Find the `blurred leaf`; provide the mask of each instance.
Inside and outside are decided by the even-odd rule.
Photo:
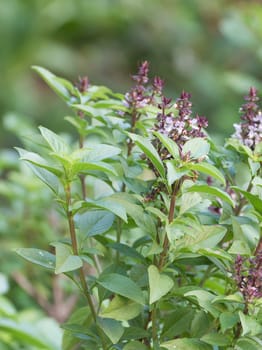
[[[233,201],[229,195],[225,192],[221,190],[218,188],[206,185],[194,185],[188,188],[187,189],[188,192],[196,192],[210,194],[220,198],[224,201],[231,205],[233,208],[235,205]]]
[[[17,250],[16,248],[16,253],[25,259],[31,262],[46,268],[53,270],[55,267],[56,260],[55,255],[43,250],[34,248],[18,248]]]
[[[121,321],[127,321],[132,319],[136,317],[140,314],[141,310],[141,305],[131,300],[129,300],[123,297],[116,295],[112,300],[107,308],[106,308],[100,312],[99,316],[105,318],[110,318]]]

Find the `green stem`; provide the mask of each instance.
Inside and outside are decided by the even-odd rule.
[[[154,350],[158,350],[159,348],[159,341],[157,333],[157,312],[155,304],[151,312],[152,328],[152,332],[153,348]]]
[[[79,270],[79,278],[83,294],[87,300],[88,306],[89,306],[94,323],[97,325],[97,329],[99,333],[101,340],[103,350],[106,350],[106,345],[104,341],[104,336],[102,332],[97,324],[97,316],[95,308],[89,289],[85,276],[84,267],[82,266]],[[73,214],[71,210],[70,211],[71,201],[71,188],[70,183],[65,184],[66,204],[66,212],[69,226],[69,230],[72,244],[73,255],[79,256],[78,247],[74,222]]]

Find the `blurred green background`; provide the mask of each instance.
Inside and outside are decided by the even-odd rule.
[[[139,63],[144,60],[150,61],[151,76],[158,75],[166,81],[165,91],[167,96],[177,98],[183,89],[192,93],[194,111],[209,118],[209,132],[220,142],[233,133],[233,123],[239,120],[239,107],[242,103],[242,97],[252,84],[262,93],[262,6],[261,1],[219,0],[24,0],[0,0],[0,170],[0,348],[4,350],[23,349],[44,339],[49,341],[52,349],[60,349],[61,330],[53,324],[55,318],[59,323],[67,318],[75,302],[66,305],[72,292],[72,285],[52,278],[49,272],[22,261],[11,249],[19,247],[34,247],[45,248],[56,236],[63,236],[66,229],[65,223],[58,213],[50,191],[20,162],[13,148],[23,143],[22,135],[30,133],[39,123],[57,132],[72,130],[64,121],[64,116],[72,113],[63,103],[31,69],[31,65],[40,65],[61,76],[76,82],[79,76],[87,75],[95,85],[106,85],[116,91],[125,92],[133,85],[129,75],[135,72]],[[36,339],[31,339],[22,327],[25,323],[35,327]],[[56,290],[63,291],[61,300],[56,300]],[[5,333],[1,330],[4,326],[8,328]],[[45,319],[46,315],[53,318]]]
[[[1,120],[8,114],[1,131],[0,147],[15,146],[16,140],[8,130],[19,127],[13,117],[16,115],[57,130],[64,130],[65,126],[63,118],[69,111],[35,74],[31,69],[31,65],[42,65],[57,74],[76,82],[79,75],[88,75],[92,83],[107,85],[118,92],[125,92],[131,85],[130,74],[135,71],[138,63],[145,59],[151,62],[151,74],[160,76],[166,81],[166,94],[176,98],[182,89],[192,92],[195,111],[208,117],[210,125],[209,131],[221,138],[229,136],[233,132],[232,123],[238,119],[238,108],[242,101],[242,96],[251,85],[255,85],[261,91],[262,35],[262,8],[261,1],[219,0],[210,1],[200,0],[26,0],[0,0],[0,35],[1,39],[0,60],[0,112]]]

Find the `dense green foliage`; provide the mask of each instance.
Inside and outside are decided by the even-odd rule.
[[[148,78],[148,65],[145,61],[133,78],[135,85],[125,96],[102,86],[90,85],[85,77],[76,86],[40,67],[33,67],[52,89],[71,107],[74,114],[65,118],[75,129],[79,137],[61,136],[43,126],[39,128],[40,133],[32,133],[26,137],[26,148],[18,148],[21,159],[25,161],[33,173],[50,189],[44,203],[49,203],[51,193],[57,204],[59,226],[48,223],[54,232],[42,230],[47,234],[34,244],[16,249],[19,255],[42,268],[43,278],[51,280],[50,271],[57,277],[65,274],[69,279],[59,291],[64,297],[62,305],[70,298],[70,286],[80,291],[79,300],[73,300],[74,312],[69,308],[64,319],[58,314],[53,315],[61,322],[71,315],[63,327],[62,350],[81,349],[125,350],[140,349],[233,350],[260,349],[262,344],[261,279],[262,250],[261,241],[261,215],[262,211],[261,188],[261,133],[250,146],[245,145],[247,139],[255,136],[243,133],[256,122],[261,129],[261,113],[257,104],[256,90],[251,87],[246,104],[242,105],[243,121],[238,127],[238,134],[225,142],[225,146],[216,146],[206,132],[207,122],[204,117],[192,116],[190,95],[184,92],[174,101],[163,96],[163,83],[158,77],[151,83]],[[4,314],[1,340],[7,347],[11,337],[21,344],[18,321],[9,325],[9,315]],[[55,344],[42,344],[37,332],[34,339],[23,336],[21,341],[34,349],[57,349]],[[27,293],[25,281],[20,279],[16,279]],[[43,207],[36,212],[47,213]]]

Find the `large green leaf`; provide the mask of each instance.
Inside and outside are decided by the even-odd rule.
[[[112,196],[108,196],[108,197],[94,201],[95,200],[88,200],[84,202],[82,202],[82,207],[85,208],[96,208],[105,209],[119,217],[124,221],[127,222],[127,220],[126,209],[120,204],[116,201],[114,199]]]
[[[71,171],[73,175],[75,175],[79,173],[89,173],[95,171],[101,171],[105,173],[108,173],[115,176],[117,175],[117,173],[113,167],[109,164],[104,162],[87,162],[83,161],[79,162],[77,161],[72,164],[72,166]]]
[[[185,175],[190,171],[184,167],[178,168],[173,160],[169,160],[171,161],[166,161],[167,173],[167,178],[169,187],[170,186],[176,181],[180,179],[180,178]]]
[[[162,161],[158,153],[152,144],[149,140],[138,135],[130,133],[128,133],[129,136],[145,154],[147,157],[152,163],[163,179],[165,176],[165,169],[163,165]]]
[[[121,253],[125,257],[130,257],[141,262],[145,262],[146,261],[143,255],[140,254],[136,249],[131,247],[126,244],[120,243],[111,243],[107,246],[114,249]]]
[[[209,163],[203,162],[199,163],[195,163],[195,164],[190,163],[187,165],[186,165],[189,169],[201,172],[214,178],[221,182],[224,185],[226,185],[225,179],[223,174],[213,165]]]
[[[214,348],[213,347],[203,342],[198,339],[188,338],[179,338],[181,339],[176,339],[165,342],[161,344],[165,349],[170,350],[211,350]]]
[[[16,248],[16,253],[25,259],[33,263],[49,269],[55,269],[55,264],[56,260],[55,255],[50,253],[50,252],[44,250],[33,248],[18,248],[17,250]]]
[[[165,135],[161,133],[154,131],[153,133],[160,141],[163,145],[168,151],[172,156],[175,160],[176,159],[180,157],[179,148],[175,142],[172,139]]]
[[[98,144],[92,145],[92,144],[87,147],[89,148],[83,148],[76,151],[71,155],[75,159],[80,159],[84,162],[99,162],[105,159],[111,158],[119,154],[120,154],[121,150],[120,148],[113,146],[105,144]]]
[[[75,270],[79,268],[83,265],[83,263],[80,257],[72,254],[71,249],[68,245],[59,242],[55,242],[51,244],[55,247],[56,251],[56,264],[55,273],[58,274],[66,272]]]
[[[201,340],[206,343],[215,346],[230,346],[231,344],[231,339],[227,336],[224,334],[217,333],[211,332],[213,333],[208,333],[201,337]]]
[[[102,310],[99,315],[100,316],[104,318],[110,318],[121,321],[127,321],[132,319],[136,317],[140,314],[141,310],[141,305],[133,301],[120,296],[116,295],[112,300],[107,308]]]
[[[192,227],[188,226],[184,235],[181,239],[178,239],[175,243],[178,249],[185,248],[191,249],[193,252],[197,252],[200,248],[214,248],[222,240],[226,233],[226,228],[222,226],[216,225],[197,225]]]
[[[260,197],[249,192],[243,190],[235,186],[232,186],[231,188],[236,191],[241,193],[251,204],[255,209],[257,211],[262,215],[262,200],[259,198]]]
[[[61,177],[62,173],[62,172],[59,168],[52,166],[49,165],[47,161],[38,154],[33,152],[30,152],[21,148],[16,148],[20,156],[20,160],[24,160],[46,170],[55,175],[58,177]]]
[[[39,128],[42,135],[45,140],[53,152],[57,154],[62,156],[67,154],[69,150],[67,145],[61,137],[52,131],[44,127],[40,126]]]
[[[140,304],[144,304],[145,303],[144,296],[141,289],[138,286],[138,285],[129,278],[120,274],[112,273],[111,274],[105,275],[100,276],[97,282],[99,284],[106,289],[111,291],[112,292],[125,297],[134,301]]]
[[[49,71],[48,70],[38,66],[32,66],[33,70],[35,70],[43,79],[53,90],[54,91],[68,103],[71,99],[71,92],[75,90],[72,84],[68,81],[64,79],[59,78]]]
[[[152,265],[148,267],[149,285],[149,303],[151,304],[157,301],[163,297],[165,295],[173,288],[174,284],[173,280],[168,276],[164,274],[160,274],[157,267],[153,265]]]
[[[206,290],[202,290],[196,289],[197,290],[192,290],[184,294],[185,297],[195,297],[200,307],[204,309],[204,311],[208,312],[214,316],[214,317],[218,317],[219,315],[218,307],[217,309],[212,303],[215,297],[216,296]]]
[[[132,341],[130,342],[124,346],[123,350],[148,350],[148,347],[141,343],[142,342],[136,341]]]
[[[221,190],[216,187],[214,187],[206,185],[194,185],[188,188],[187,189],[188,192],[196,192],[208,194],[215,196],[230,204],[233,208],[235,206],[234,202],[230,196],[225,192]]]
[[[124,332],[124,328],[120,322],[113,319],[107,319],[109,318],[101,319],[101,317],[98,321],[99,326],[104,332],[106,334],[113,344],[115,344],[119,341],[122,336]]]
[[[198,159],[204,157],[208,154],[210,147],[209,143],[205,139],[201,138],[195,138],[188,140],[184,145],[182,149],[182,155],[189,154],[191,159]]]
[[[109,230],[111,227],[114,221],[114,214],[111,213],[107,211],[101,210],[89,210],[91,211],[82,212],[75,215],[75,221],[77,226],[81,232],[82,233],[87,237],[89,236],[93,236],[101,234]]]
[[[247,335],[252,336],[257,336],[262,335],[262,325],[256,320],[250,316],[246,315],[242,312],[240,310],[239,315],[242,328],[242,335],[245,336]]]

